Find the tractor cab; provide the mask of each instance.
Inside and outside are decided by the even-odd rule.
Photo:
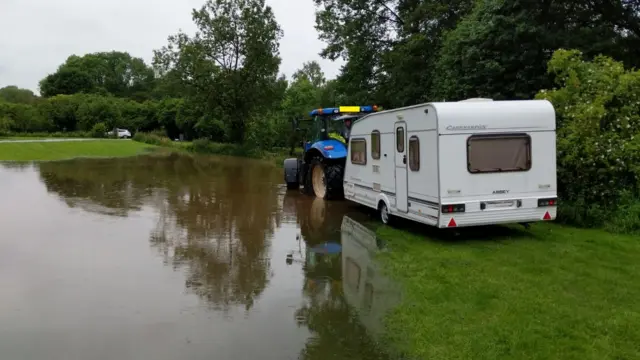
[[[375,105],[373,106],[344,106],[333,108],[326,108],[316,109],[310,112],[311,121],[312,123],[307,136],[308,137],[304,143],[304,150],[308,151],[313,143],[334,139],[340,141],[346,146],[348,139],[351,126],[356,120],[369,113],[378,111],[378,107]]]
[[[311,124],[305,135],[303,143],[304,154],[301,159],[288,159],[284,160],[285,180],[289,189],[295,189],[302,185],[305,193],[314,195],[321,198],[330,199],[342,198],[343,194],[342,184],[347,152],[347,147],[351,126],[358,119],[366,115],[381,110],[378,106],[345,106],[315,109],[309,113]]]

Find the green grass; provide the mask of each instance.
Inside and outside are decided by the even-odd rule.
[[[154,147],[150,145],[132,141],[114,140],[92,140],[88,141],[50,142],[16,143],[0,143],[0,161],[25,161],[48,160],[60,160],[81,157],[120,157],[137,155],[145,152]]]
[[[386,323],[390,341],[408,358],[425,359],[640,359],[640,238],[618,235],[596,230],[583,230],[551,224],[537,224],[527,231],[511,228],[469,229],[457,237],[445,237],[440,233],[421,228],[417,229],[379,227],[377,234],[389,242],[392,251],[379,255],[390,275],[404,285],[403,304],[388,316]]]

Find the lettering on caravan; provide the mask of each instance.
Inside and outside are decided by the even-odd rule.
[[[487,125],[478,124],[476,125],[455,125],[457,126],[452,125],[448,125],[445,129],[451,131],[472,130],[483,130],[487,129]]]

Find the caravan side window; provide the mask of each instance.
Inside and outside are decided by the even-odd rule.
[[[467,143],[468,172],[472,173],[488,173],[501,172],[528,171],[531,167],[531,139],[529,135],[525,134],[501,134],[497,135],[473,135],[468,138]]]
[[[399,126],[396,130],[396,139],[397,151],[402,154],[405,150],[404,140],[405,140],[404,132],[404,128]]]
[[[371,143],[372,141],[371,150],[371,155],[373,159],[380,159],[380,152],[381,146],[380,142],[381,140],[380,133],[378,130],[374,130],[371,134]]]
[[[419,141],[418,137],[414,135],[409,140],[409,149],[408,147],[409,155],[409,167],[411,171],[419,171],[420,167],[420,148]]]
[[[366,165],[366,140],[362,138],[355,138],[350,141],[351,155],[351,160],[352,164]]]

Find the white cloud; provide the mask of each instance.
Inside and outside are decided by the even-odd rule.
[[[202,5],[205,0],[0,0],[0,87],[15,85],[36,91],[40,79],[51,73],[71,54],[80,55],[93,52],[118,50],[129,52],[132,56],[141,57],[150,63],[153,50],[165,46],[167,37],[181,29],[188,33],[195,32],[195,27],[191,19],[191,10]],[[314,28],[315,20],[315,10],[312,0],[266,0],[272,7],[284,32],[280,48],[282,60],[281,71],[289,77],[304,61],[319,60],[328,78],[336,77],[341,63],[320,59],[318,54],[323,47]]]

